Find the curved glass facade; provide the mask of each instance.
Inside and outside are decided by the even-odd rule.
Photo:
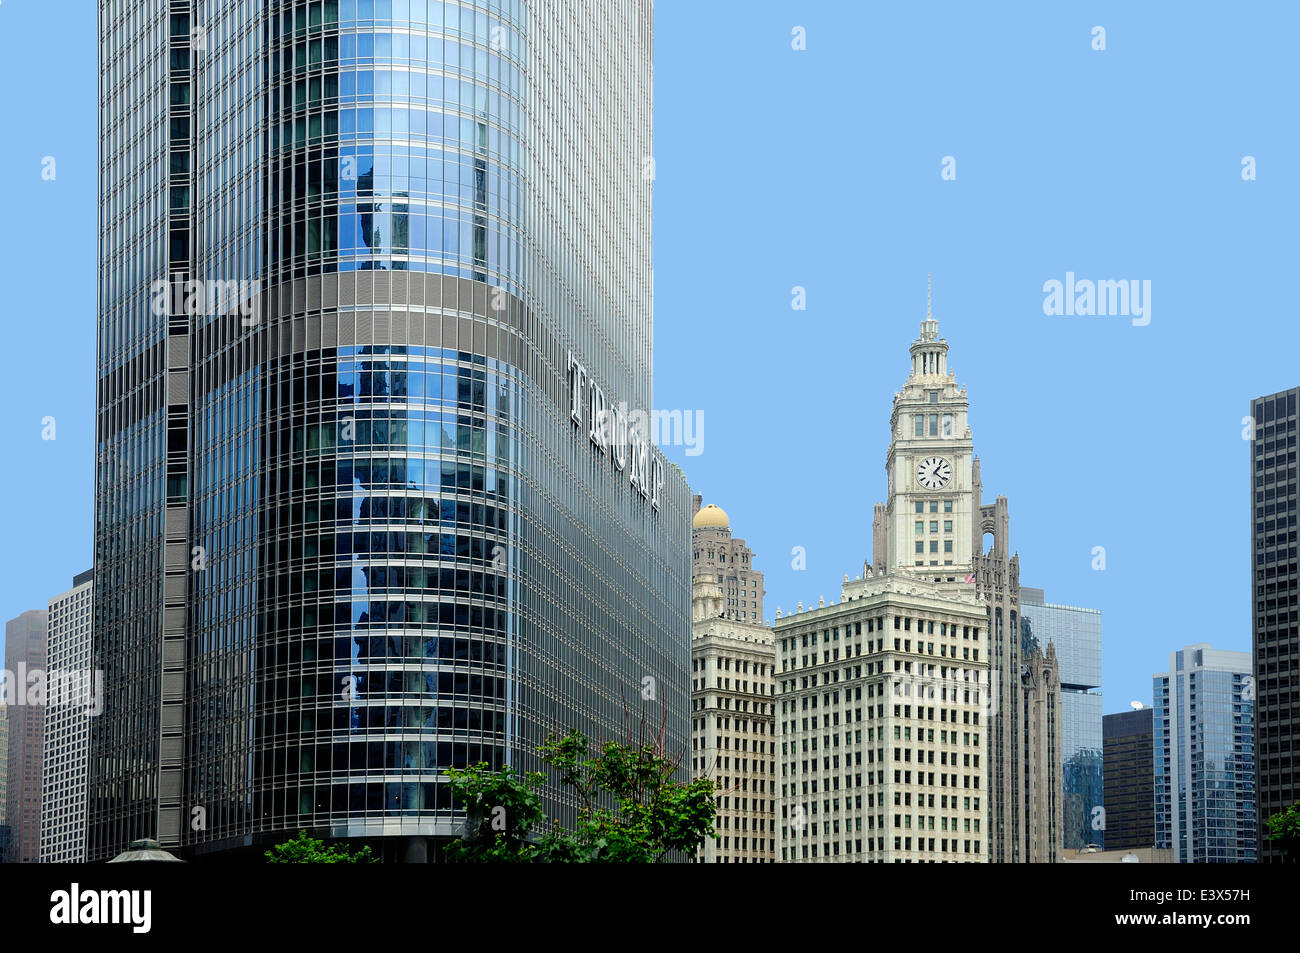
[[[95,635],[108,686],[138,692],[139,721],[108,709],[92,767],[91,860],[117,852],[133,837],[152,836],[194,853],[257,847],[306,826],[336,837],[441,837],[460,832],[442,770],[479,761],[535,768],[535,746],[556,727],[614,738],[644,712],[677,752],[687,745],[690,556],[688,491],[677,468],[654,464],[655,486],[641,488],[571,413],[570,363],[633,409],[651,410],[650,181],[640,174],[650,146],[651,4],[526,6],[521,1],[327,0],[269,3],[259,12],[175,0],[153,34],[140,28],[146,4],[102,0],[100,29],[127,79],[114,95],[139,98],[130,70],[147,74],[150,44],[169,36],[168,113],[155,155],[172,213],[165,241],[156,232],[123,259],[123,287],[165,257],[167,278],[249,283],[257,309],[173,307],[130,331],[140,298],[101,311],[101,342],[123,336],[127,353],[159,349],[156,429],[167,434],[165,481],[160,439],[137,452],[154,496],[128,497],[120,480],[125,446],[103,437],[135,412],[121,401],[102,352],[98,557],[126,587],[101,597]],[[133,630],[138,659],[115,655],[131,597],[148,621]],[[113,163],[104,170],[105,218],[116,221],[110,197],[124,186]],[[140,583],[131,546],[157,561]],[[554,802],[551,816],[570,816],[577,805]],[[139,751],[129,780],[121,751]],[[105,127],[125,120],[105,101]],[[120,506],[136,523],[109,520]]]
[[[294,5],[271,20],[269,124],[270,186],[269,268],[295,277],[337,270],[389,269],[440,273],[481,280],[519,296],[523,283],[525,152],[521,145],[525,96],[519,2],[479,9],[452,3],[341,2]]]

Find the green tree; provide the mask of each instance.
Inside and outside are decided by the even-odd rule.
[[[350,852],[345,846],[336,844],[326,846],[323,841],[308,836],[306,831],[302,830],[291,840],[275,846],[264,854],[269,863],[370,863],[377,862],[369,846],[365,846],[354,852]]]
[[[549,736],[539,750],[543,761],[556,771],[559,782],[575,794],[581,807],[573,830],[564,829],[557,819],[545,833],[539,829],[545,819],[539,794],[546,777],[540,773],[521,774],[508,766],[495,772],[485,763],[447,772],[455,799],[467,810],[466,835],[447,850],[450,859],[477,862],[567,862],[658,863],[674,850],[694,859],[705,838],[716,837],[714,826],[716,813],[712,780],[704,778],[681,784],[673,779],[679,765],[664,752],[662,730],[658,739],[594,744],[575,730],[563,736]]]
[[[530,834],[546,820],[539,793],[546,776],[539,772],[522,773],[509,766],[493,772],[485,761],[462,769],[446,770],[454,797],[465,807],[467,816],[464,835],[461,840],[452,842],[447,849],[448,859],[478,862],[533,862],[539,859],[539,839]]]
[[[1288,859],[1300,862],[1300,802],[1296,802],[1286,809],[1275,814],[1267,819],[1268,839],[1276,842],[1279,848]]]

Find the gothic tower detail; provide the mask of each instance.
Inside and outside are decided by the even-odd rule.
[[[775,859],[781,862],[1054,862],[1061,855],[1063,770],[1059,671],[1053,645],[1040,648],[1020,618],[1019,556],[1011,549],[1008,497],[984,505],[980,462],[974,452],[967,394],[948,365],[948,344],[929,310],[910,349],[909,375],[894,396],[886,456],[886,498],[872,509],[871,555],[855,580],[845,574],[838,601],[799,602],[791,615],[778,610],[774,621],[776,693],[773,752],[779,752],[781,769],[774,777]],[[921,816],[880,809],[898,805],[932,808],[937,804],[951,816],[929,821],[921,837]],[[856,724],[830,751],[814,754],[828,742],[828,725]],[[884,739],[911,739],[911,745],[892,747]],[[866,731],[855,731],[866,710]]]
[[[971,527],[979,500],[973,491],[973,442],[968,420],[968,402],[965,389],[959,386],[947,362],[948,342],[938,336],[938,322],[928,316],[911,348],[911,370],[901,390],[895,394],[891,422],[891,440],[886,459],[887,499],[883,506],[883,526],[873,530],[874,560],[876,571],[903,572],[942,582],[957,581],[969,573],[977,546]],[[880,521],[882,509],[878,504],[876,518]]]
[[[948,342],[938,334],[938,324],[929,310],[910,349],[910,373],[894,398],[887,463],[887,499],[874,507],[871,569],[875,574],[903,576],[974,594],[986,609],[990,685],[984,739],[989,774],[986,801],[990,862],[1052,862],[1060,858],[1062,838],[1062,784],[1059,670],[1053,647],[1027,643],[1021,631],[1019,556],[1010,547],[1009,501],[1004,495],[985,505],[980,461],[974,452],[967,394],[948,365]]]

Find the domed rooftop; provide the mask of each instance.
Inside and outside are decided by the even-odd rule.
[[[726,513],[719,507],[712,503],[701,508],[694,518],[693,525],[694,529],[714,528],[729,529],[729,519]]]

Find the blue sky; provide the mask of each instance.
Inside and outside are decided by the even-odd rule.
[[[1193,642],[1250,651],[1249,466],[1240,424],[1252,397],[1297,385],[1297,308],[1288,290],[1297,262],[1297,64],[1288,43],[1299,24],[1295,5],[798,3],[656,4],[656,407],[704,410],[703,454],[668,448],[697,492],[726,509],[767,576],[766,612],[837,597],[843,573],[856,574],[870,552],[872,505],[884,497],[889,413],[925,310],[926,274],[934,273],[933,305],[958,381],[967,386],[987,500],[1007,494],[1024,585],[1042,587],[1051,601],[1102,609],[1105,711],[1151,700],[1151,673],[1166,668],[1168,652]],[[1069,272],[1081,278],[1151,280],[1151,323],[1140,328],[1124,317],[1045,317],[1043,283]],[[790,310],[794,285],[807,287],[807,311]],[[1257,180],[1242,181],[1242,157],[1256,157]],[[806,28],[806,51],[791,50],[792,27]],[[956,180],[941,180],[942,157],[955,157]],[[1091,569],[1094,546],[1106,547],[1106,571]],[[795,545],[808,551],[805,571],[790,568]],[[1090,48],[1097,24],[1106,28],[1106,51]]]
[[[925,309],[926,273],[934,273],[934,309],[959,381],[967,386],[987,495],[1007,494],[1024,584],[1045,588],[1051,601],[1103,609],[1106,711],[1150,698],[1150,676],[1175,648],[1198,640],[1241,651],[1250,649],[1248,468],[1240,422],[1252,397],[1295,385],[1296,305],[1288,291],[1297,258],[1297,66],[1288,43],[1300,24],[1294,5],[713,3],[656,3],[656,406],[704,411],[704,453],[667,448],[697,491],[726,508],[767,574],[767,611],[836,596],[841,578],[869,556],[872,504],[883,498],[889,410]],[[10,350],[0,420],[7,512],[0,611],[8,619],[66,589],[91,560],[96,196],[96,50],[93,5],[53,20],[48,3],[0,4],[0,116],[7,227],[0,229],[0,310]],[[1045,317],[1042,285],[1071,271],[1080,278],[1152,281],[1151,324],[1135,328],[1126,317]],[[792,286],[807,288],[807,311],[790,310]],[[1255,156],[1258,180],[1241,180],[1242,156]],[[1093,546],[1106,547],[1107,570],[1091,570]],[[807,569],[791,570],[792,547],[807,549]],[[1090,48],[1095,25],[1106,27],[1106,51]],[[41,180],[42,157],[56,158],[56,179]],[[956,180],[940,179],[943,156],[955,158]],[[41,440],[43,417],[56,418],[56,440]],[[806,50],[791,50],[793,27],[806,29]]]
[[[29,1],[0,4],[0,129],[5,130],[0,167],[5,212],[0,237],[0,324],[5,330],[7,374],[0,375],[0,444],[6,449],[0,496],[7,502],[0,551],[0,613],[6,621],[29,609],[45,608],[49,598],[71,588],[73,576],[92,565],[96,292],[97,56],[95,5],[84,0],[59,6]],[[53,181],[42,179],[42,162],[49,155],[55,160]],[[54,440],[42,440],[43,418],[54,417]]]

